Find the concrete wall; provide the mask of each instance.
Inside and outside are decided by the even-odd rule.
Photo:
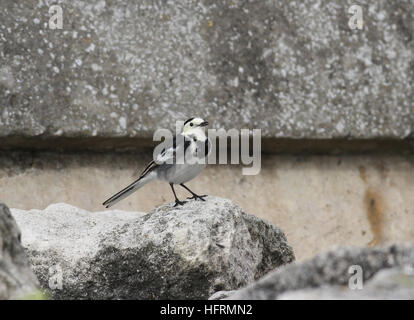
[[[352,0],[272,1],[183,0],[67,1],[29,0],[25,1],[2,0],[0,18],[0,137],[31,136],[46,138],[57,137],[151,137],[156,128],[173,128],[173,122],[198,115],[209,120],[215,128],[261,128],[265,137],[317,139],[346,138],[368,139],[375,138],[405,138],[413,135],[414,68],[413,43],[414,13],[412,0],[386,1],[356,1],[362,6],[364,15],[364,30],[351,30],[348,25],[350,7],[356,3]],[[49,30],[49,6],[59,3],[63,10],[63,30]]]
[[[247,212],[267,219],[284,230],[299,260],[337,245],[372,245],[403,241],[414,241],[414,157],[389,155],[365,156],[276,156],[268,155],[263,158],[261,174],[254,176],[242,176],[240,166],[221,165],[209,166],[200,177],[187,184],[196,193],[214,195],[231,199]],[[129,154],[73,153],[64,154],[7,152],[0,155],[0,183],[1,197],[12,207],[26,209],[37,208],[42,209],[55,202],[65,202],[88,210],[99,211],[103,209],[101,202],[134,180],[152,154],[146,153]],[[113,207],[117,209],[146,212],[157,206],[174,200],[169,184],[155,181]],[[177,187],[178,197],[183,198],[189,196],[181,187]]]

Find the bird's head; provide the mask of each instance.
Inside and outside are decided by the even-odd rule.
[[[203,126],[204,127],[208,125],[208,122],[200,118],[190,118],[184,122],[183,133],[185,134],[189,134],[194,131],[200,130]]]

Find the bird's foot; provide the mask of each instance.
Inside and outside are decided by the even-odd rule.
[[[189,199],[195,199],[195,200],[199,199],[203,201],[207,201],[203,198],[207,197],[207,195],[203,195],[199,196],[200,195],[193,194],[193,196],[191,197],[186,198]]]
[[[177,199],[175,202],[174,208],[175,207],[179,205],[183,206],[187,201],[181,201]]]

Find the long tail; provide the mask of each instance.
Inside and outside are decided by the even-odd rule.
[[[112,206],[127,197],[131,194],[139,189],[149,182],[154,179],[154,177],[153,173],[150,173],[146,175],[142,177],[141,177],[120,191],[105,201],[103,204],[107,208],[111,207]]]

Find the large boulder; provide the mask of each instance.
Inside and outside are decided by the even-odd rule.
[[[7,206],[0,202],[0,300],[7,299],[26,299],[42,297],[38,286],[39,284],[34,274],[30,268],[28,260],[25,254],[23,246],[21,244],[21,233]]]
[[[390,245],[385,247],[369,248],[338,248],[301,263],[288,265],[270,273],[258,281],[229,295],[223,294],[219,295],[228,299],[251,299],[264,300],[284,298],[307,298],[311,299],[328,297],[335,298],[374,298],[377,291],[379,298],[392,297],[392,286],[396,290],[396,283],[401,285],[397,288],[403,290],[408,289],[408,291],[399,291],[399,295],[395,294],[396,298],[404,296],[409,297],[409,291],[414,289],[413,281],[414,277],[411,269],[406,267],[414,267],[414,245],[404,244],[406,245]],[[351,266],[360,266],[362,271],[363,294],[349,293],[349,282],[351,277],[356,276],[356,269],[349,270]],[[402,270],[396,269],[391,273],[384,273],[375,280],[365,288],[364,284],[380,271],[391,268],[406,268]],[[376,290],[381,285],[384,291],[380,293]]]
[[[294,254],[282,231],[268,222],[245,213],[229,200],[209,196],[206,202],[190,201],[180,208],[169,204],[159,207],[147,214],[117,211],[109,211],[92,213],[66,204],[54,204],[42,211],[34,210],[27,211],[14,209],[13,214],[23,232],[23,243],[27,250],[30,260],[43,288],[48,289],[54,299],[203,299],[220,290],[232,290],[248,284],[261,277],[271,270],[294,260]]]

